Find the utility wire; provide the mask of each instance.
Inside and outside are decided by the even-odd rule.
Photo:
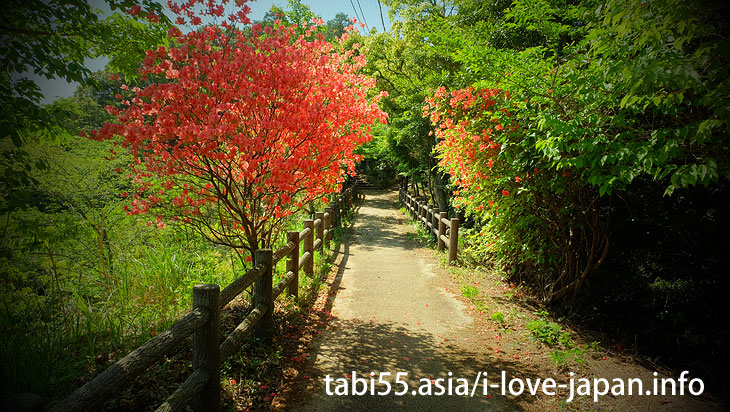
[[[365,19],[365,15],[362,9],[361,5],[360,0],[357,0],[358,6],[360,10],[361,14],[363,18],[363,20],[366,26],[366,34],[367,32],[367,27],[369,27],[366,20]]]
[[[357,21],[362,21],[359,16],[356,9],[354,4],[352,0],[350,0],[350,2],[352,6],[355,13],[355,17],[359,20]],[[359,31],[359,28],[356,24],[355,28]]]
[[[381,1],[379,0],[377,0],[378,5],[380,14],[381,22],[382,23],[384,32],[388,30],[386,28],[385,26],[382,9]]]

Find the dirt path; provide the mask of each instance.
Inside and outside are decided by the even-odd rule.
[[[344,245],[332,303],[330,327],[314,342],[315,359],[310,378],[314,383],[311,397],[303,404],[292,409],[312,411],[367,410],[387,411],[392,410],[491,410],[521,410],[510,399],[496,395],[488,397],[478,393],[474,397],[454,396],[414,396],[411,392],[419,387],[419,378],[446,378],[451,371],[454,378],[463,377],[473,382],[478,372],[488,371],[488,365],[476,360],[480,357],[460,344],[469,339],[472,320],[461,300],[446,290],[438,280],[444,274],[429,250],[421,248],[409,235],[414,232],[398,209],[396,192],[370,192],[355,221],[352,236]],[[358,378],[374,372],[377,379],[382,371],[392,374],[387,380],[394,384],[396,372],[407,372],[408,394],[396,397],[393,392],[402,390],[402,386],[395,384],[388,396],[331,396],[326,393],[324,378],[328,375],[334,379],[345,378],[350,383],[353,370]],[[375,392],[383,391],[386,386],[375,384]],[[337,385],[334,381],[329,387],[333,393]]]
[[[334,253],[334,264],[338,270],[328,279],[330,294],[321,296],[320,308],[326,321],[318,321],[312,342],[300,347],[311,355],[292,378],[289,393],[275,409],[314,411],[364,410],[373,411],[413,410],[418,411],[676,411],[690,412],[724,410],[721,405],[707,396],[603,396],[598,404],[588,395],[566,403],[567,392],[562,390],[557,396],[538,395],[502,396],[498,390],[490,389],[485,397],[481,383],[473,396],[458,394],[459,378],[466,378],[471,389],[478,374],[487,373],[490,385],[498,382],[499,373],[504,372],[508,378],[535,379],[554,378],[558,384],[567,384],[574,370],[576,379],[599,377],[628,379],[638,377],[650,389],[655,369],[642,366],[635,358],[604,345],[586,352],[578,361],[567,362],[567,367],[558,367],[550,355],[555,349],[536,341],[525,328],[526,323],[537,319],[536,307],[516,297],[519,289],[500,281],[498,274],[466,268],[447,270],[439,265],[435,252],[421,246],[414,236],[415,231],[398,208],[397,192],[370,191],[359,210],[350,234]],[[381,372],[390,372],[385,379],[393,386],[387,396],[370,395],[370,382],[358,384],[356,389],[362,391],[367,383],[367,395],[352,396],[353,371],[357,378],[366,378],[374,371],[374,392],[384,391],[387,387],[377,383]],[[439,392],[433,381],[451,377],[453,395],[423,396],[411,393],[430,381],[432,391]],[[393,395],[404,387],[395,384],[396,372],[407,372],[408,391],[402,396]],[[478,291],[481,306],[461,295],[459,289],[466,286]],[[594,337],[571,331],[576,347],[587,347]],[[669,371],[660,371],[659,378],[676,375]],[[497,313],[504,316],[499,324],[491,317]],[[440,383],[448,392],[448,379]],[[328,395],[325,379],[331,377]],[[343,380],[347,383],[347,395],[337,395],[346,389]]]

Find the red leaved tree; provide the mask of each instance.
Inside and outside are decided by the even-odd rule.
[[[368,97],[375,81],[357,73],[366,61],[356,50],[342,51],[315,34],[316,27],[298,27],[306,30],[305,35],[296,35],[296,27],[248,25],[248,7],[241,1],[236,2],[242,10],[225,18],[223,6],[205,0],[203,13],[195,13],[195,0],[180,5],[169,3],[170,9],[178,15],[177,23],[200,26],[185,35],[175,26],[169,32],[173,47],[148,51],[141,74],[151,84],[141,89],[127,90],[128,98],[122,98],[122,109],[107,108],[117,120],[92,133],[91,138],[109,139],[118,134],[135,159],[130,174],[138,188],[127,209],[130,214],[153,213],[161,227],[168,218],[184,221],[193,226],[210,241],[235,248],[241,254],[246,255],[261,247],[269,247],[277,237],[284,219],[314,200],[339,189],[345,170],[354,170],[355,148],[371,139],[368,127],[375,121],[385,122],[386,115],[376,106],[380,96]],[[223,20],[221,24],[202,26],[201,15]]]

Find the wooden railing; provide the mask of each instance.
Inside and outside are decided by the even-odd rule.
[[[448,219],[448,213],[445,211],[440,211],[438,207],[422,203],[415,197],[408,193],[405,189],[401,188],[399,195],[399,201],[411,214],[414,220],[421,222],[425,227],[435,238],[437,242],[437,250],[440,251],[448,247],[448,258],[449,264],[453,264],[457,259],[459,219],[455,218]]]
[[[364,194],[359,186],[355,183],[342,192],[342,194],[333,199],[333,224],[338,228],[341,224],[341,215],[344,211],[353,209],[356,202],[364,200]]]
[[[268,342],[272,337],[272,319],[274,302],[286,288],[290,296],[298,297],[298,275],[301,268],[307,276],[313,276],[314,251],[321,253],[325,247],[329,247],[333,228],[339,226],[341,214],[353,208],[362,194],[356,186],[352,186],[333,198],[333,206],[315,214],[315,220],[304,220],[304,230],[288,232],[286,245],[274,253],[271,249],[255,250],[254,267],[222,290],[215,284],[196,285],[193,289],[193,310],[181,318],[165,331],[160,333],[115,363],[56,405],[50,412],[94,410],[96,406],[116,393],[129,381],[138,376],[173,350],[182,341],[192,334],[193,373],[156,411],[181,411],[190,405],[194,411],[220,411],[220,366],[224,360],[236,352],[246,337],[252,333]],[[254,288],[253,309],[243,321],[220,343],[220,310],[252,284]],[[273,286],[273,270],[279,261],[288,257],[285,276]]]

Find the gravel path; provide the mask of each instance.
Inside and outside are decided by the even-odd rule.
[[[411,393],[421,385],[420,378],[433,379],[448,378],[451,371],[454,392],[459,383],[456,378],[467,378],[471,387],[478,372],[498,373],[480,353],[470,353],[478,338],[471,327],[473,320],[460,300],[438,281],[447,275],[428,250],[419,247],[417,242],[408,235],[415,232],[398,208],[396,191],[370,191],[360,208],[350,237],[344,241],[336,263],[340,269],[334,283],[335,295],[330,298],[332,302],[330,327],[314,342],[314,361],[310,373],[315,384],[303,404],[293,406],[292,410],[317,411],[365,410],[375,411],[414,410],[422,411],[521,410],[511,399],[497,395],[484,396],[480,384],[474,396],[415,396]],[[402,390],[402,385],[394,385],[388,396],[369,395],[354,396],[350,384],[354,370],[357,377],[366,377],[371,372],[375,373],[375,392],[383,391],[386,386],[377,384],[380,372],[391,372],[388,382],[395,383],[395,372],[407,372],[408,392],[403,396],[395,396],[393,392]],[[335,392],[338,377],[348,381],[348,396],[326,394],[325,378],[328,374],[331,378],[330,391]],[[448,381],[443,381],[444,390],[448,391]],[[432,384],[432,391],[439,390]]]

